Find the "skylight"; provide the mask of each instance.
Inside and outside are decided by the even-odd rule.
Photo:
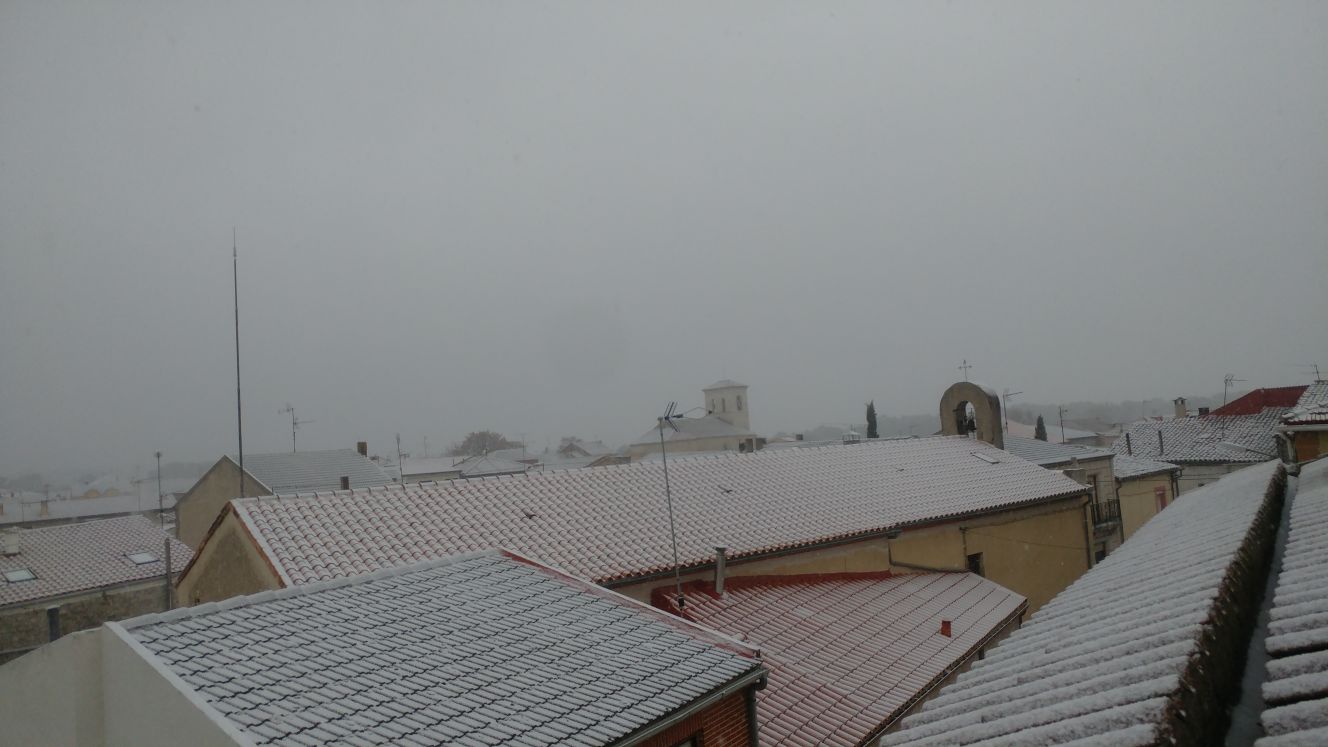
[[[984,453],[976,452],[972,454],[972,455],[990,464],[996,464],[1000,463],[1000,460],[990,455]]]
[[[153,553],[147,552],[126,553],[126,557],[136,565],[141,565],[155,562],[159,559]]]
[[[19,569],[4,572],[4,576],[7,582],[11,583],[15,583],[33,580],[36,578],[32,571],[26,568]]]

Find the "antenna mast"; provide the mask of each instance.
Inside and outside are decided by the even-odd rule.
[[[244,479],[245,481],[242,423],[240,363],[239,320],[238,311],[238,257],[236,235],[236,230],[233,225],[233,276],[235,335],[236,380],[237,402],[237,434],[240,477],[240,484],[239,497],[244,497],[245,490]]]
[[[685,606],[685,598],[681,590],[680,571],[677,544],[676,530],[667,462],[667,454],[664,433],[665,423],[676,432],[678,427],[672,421],[676,407],[676,402],[671,401],[662,417],[658,418],[658,425],[660,436],[661,452],[667,504],[674,571],[676,600],[680,614]]]
[[[1238,382],[1245,382],[1246,380],[1236,378],[1234,374],[1228,373],[1224,378],[1224,390],[1223,407],[1227,404],[1229,391],[1232,387],[1233,383]]]

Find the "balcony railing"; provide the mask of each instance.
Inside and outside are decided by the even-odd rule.
[[[1121,522],[1119,499],[1112,498],[1095,500],[1090,505],[1092,506],[1093,522],[1095,527],[1103,527],[1112,525]]]

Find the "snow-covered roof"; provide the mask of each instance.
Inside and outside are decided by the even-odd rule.
[[[156,511],[159,507],[155,480],[142,482],[142,492],[92,498],[51,497],[46,503],[47,514],[43,517],[41,504],[44,499],[43,494],[0,491],[0,506],[4,506],[0,518],[0,525],[27,523],[32,524],[89,517],[123,515]],[[174,507],[177,498],[168,491],[162,498],[161,505],[167,509]]]
[[[662,464],[648,462],[480,479],[392,486],[317,495],[236,499],[229,504],[286,585],[341,577],[406,563],[492,547],[504,547],[554,563],[577,574],[604,582],[652,574],[672,568]],[[684,568],[710,564],[715,546],[726,545],[734,558],[881,533],[892,527],[978,513],[1083,494],[1087,489],[1069,478],[965,437],[933,437],[669,461],[680,560]]]
[[[506,475],[523,473],[529,469],[531,465],[491,454],[484,454],[470,457],[457,464],[455,468],[460,470],[460,476],[464,478],[473,478],[497,475]]]
[[[885,738],[885,745],[1148,745],[1174,743],[1175,728],[1202,728],[1203,724],[1178,725],[1172,720],[1220,685],[1205,678],[1232,644],[1243,651],[1245,642],[1218,640],[1242,626],[1229,623],[1235,589],[1262,585],[1262,573],[1248,557],[1271,543],[1279,504],[1277,493],[1283,473],[1276,463],[1248,467],[1184,495],[1138,530],[1128,541],[1038,611],[1019,629],[914,715],[904,718],[904,729]],[[1204,714],[1190,711],[1189,722],[1203,721]],[[1182,733],[1179,743],[1195,743]]]
[[[1005,435],[1003,440],[1005,450],[1016,455],[1025,460],[1042,466],[1065,465],[1076,459],[1081,462],[1089,460],[1110,458],[1114,453],[1109,450],[1043,441],[1037,439],[1011,435]]]
[[[664,437],[666,442],[683,441],[693,439],[721,437],[746,437],[755,435],[748,430],[743,429],[726,422],[713,413],[701,417],[691,418],[677,418],[672,420],[675,427],[664,426]],[[660,438],[659,427],[654,427],[633,441],[633,445],[658,445]]]
[[[1283,423],[1290,426],[1328,423],[1328,382],[1320,381],[1308,387],[1300,397],[1294,408],[1284,414]]]
[[[400,471],[407,479],[419,475],[426,475],[449,472],[459,472],[459,465],[462,460],[458,457],[445,456],[441,457],[403,457]]]
[[[1113,474],[1117,480],[1138,478],[1149,475],[1180,470],[1179,466],[1166,462],[1152,460],[1121,454],[1116,454],[1113,460]]]
[[[745,387],[748,385],[726,378],[715,382],[704,388],[702,392],[717,389],[735,387]]]
[[[1267,738],[1259,740],[1256,747],[1276,747],[1280,745],[1328,745],[1328,563],[1328,457],[1303,466],[1290,511],[1288,534],[1273,599],[1265,647],[1268,653],[1267,678],[1262,687],[1265,709],[1261,718]]]
[[[1277,457],[1276,431],[1287,408],[1268,408],[1257,414],[1226,416],[1198,416],[1132,424],[1112,445],[1116,453],[1176,463],[1254,463]]]
[[[1075,439],[1095,438],[1099,433],[1066,427],[1064,431],[1064,440],[1062,436],[1062,429],[1058,423],[1044,421],[1046,432],[1049,442],[1060,443]],[[1023,423],[1012,420],[1008,422],[1007,434],[1028,438],[1034,438],[1036,433],[1036,425]]]
[[[758,647],[769,673],[768,686],[757,694],[761,741],[765,745],[859,745],[889,724],[988,639],[1025,610],[1025,598],[979,576],[966,573],[843,573],[782,576],[728,578],[723,597],[715,596],[713,583],[693,582],[685,585],[685,617]],[[675,611],[672,586],[658,588],[653,595],[656,605]],[[951,637],[941,634],[941,620],[951,620]]]
[[[756,650],[535,562],[504,552],[491,550],[328,583],[265,593],[128,620],[121,627],[188,688],[256,744],[299,745],[322,744],[609,745],[668,716],[720,688],[737,687],[763,674]]]
[[[5,530],[4,535],[16,535],[20,551],[15,555],[0,554],[0,605],[29,604],[39,600],[164,576],[166,534],[149,520],[139,515],[36,528]],[[191,560],[192,552],[188,546],[172,539],[172,569],[178,573]],[[28,570],[33,578],[11,582],[6,574],[17,573]],[[139,556],[136,563],[129,555],[146,552],[153,557]]]
[[[340,487],[340,477],[349,477],[351,488],[363,488],[389,484],[391,480],[376,464],[353,449],[261,454],[246,454],[244,458],[245,471],[259,481],[275,494],[336,489]],[[232,461],[238,462],[238,457],[231,456]]]

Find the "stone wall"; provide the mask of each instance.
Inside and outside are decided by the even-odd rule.
[[[52,600],[41,600],[29,605],[0,610],[0,664],[49,642],[47,608],[58,607],[60,611],[60,634],[65,635],[78,631],[96,627],[107,621],[121,620],[166,609],[164,586],[165,581],[161,578]]]

